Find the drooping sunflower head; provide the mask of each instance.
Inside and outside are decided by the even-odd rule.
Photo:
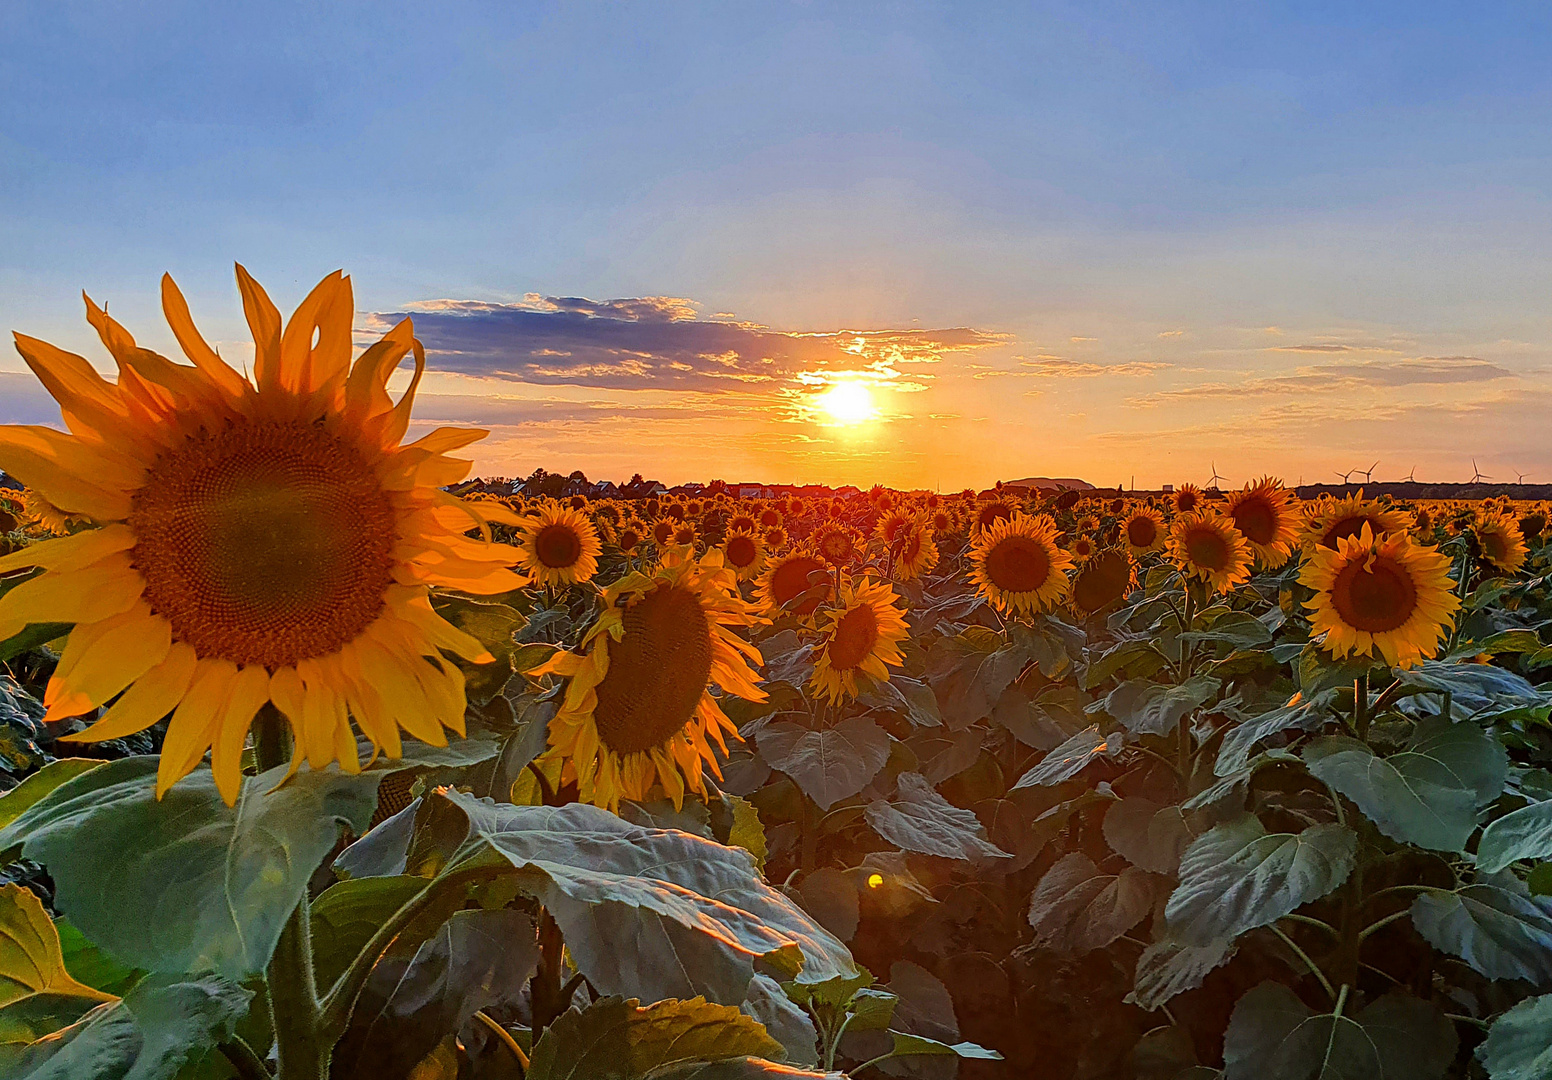
[[[860,539],[855,530],[843,522],[832,519],[819,527],[813,534],[812,541],[815,550],[830,566],[843,567],[850,565],[857,557],[860,545]]]
[[[1359,535],[1366,524],[1375,535],[1407,530],[1410,523],[1409,516],[1399,509],[1386,506],[1374,500],[1365,499],[1361,489],[1353,495],[1338,499],[1328,497],[1314,504],[1307,512],[1302,541],[1307,553],[1317,546],[1334,550],[1340,539]]]
[[[240,788],[243,747],[254,715],[270,702],[291,722],[294,766],[360,768],[351,721],[391,758],[401,755],[400,727],[424,741],[445,745],[445,729],[463,732],[464,677],[443,650],[477,663],[491,660],[483,646],[436,615],[428,596],[432,584],[481,595],[509,591],[523,582],[511,569],[517,550],[464,535],[493,521],[515,526],[520,520],[498,503],[464,503],[439,489],[462,481],[472,464],[446,455],[483,437],[484,431],[442,428],[401,447],[425,359],[407,318],[353,361],[351,336],[354,307],[349,279],[337,273],[323,279],[286,324],[262,288],[238,266],[238,282],[255,343],[253,382],[226,364],[198,333],[178,287],[163,277],[163,305],[174,336],[194,366],[180,365],[137,345],[129,332],[88,299],[88,318],[119,367],[117,382],[105,381],[84,358],[17,334],[21,355],[60,403],[69,434],[42,427],[0,426],[0,465],[63,510],[97,526],[0,558],[0,572],[33,565],[45,571],[0,598],[0,640],[35,621],[74,623],[65,654],[45,694],[51,721],[110,705],[94,725],[71,739],[94,741],[135,733],[172,714],[157,775],[159,795],[193,769],[210,749],[216,786],[230,804]],[[412,352],[416,373],[398,403],[387,395],[387,379]]]
[[[590,580],[597,571],[597,557],[603,550],[594,526],[581,511],[550,502],[540,506],[527,517],[519,528],[518,547],[521,553],[520,567],[536,584],[559,587]]]
[[[587,496],[579,495],[573,495],[567,500],[567,504],[572,510],[579,511],[585,510],[588,504]]]
[[[1290,557],[1297,532],[1296,516],[1290,504],[1292,494],[1271,476],[1263,478],[1228,496],[1225,512],[1249,543],[1259,565],[1270,569],[1282,566]]]
[[[1194,484],[1184,483],[1172,495],[1172,508],[1177,513],[1190,513],[1200,508],[1203,502],[1202,492]]]
[[[648,538],[649,534],[644,524],[635,518],[628,518],[621,523],[615,532],[615,543],[624,553],[631,554],[638,550]]]
[[[1139,505],[1131,511],[1124,521],[1122,530],[1128,545],[1133,552],[1140,555],[1147,552],[1161,550],[1165,544],[1166,531],[1162,514],[1151,506]]]
[[[1528,550],[1523,538],[1518,520],[1510,513],[1497,509],[1477,514],[1474,528],[1481,550],[1483,559],[1501,572],[1510,574],[1517,573],[1526,561]]]
[[[1125,549],[1113,548],[1096,555],[1085,564],[1074,579],[1072,590],[1073,605],[1084,613],[1098,612],[1126,595],[1137,583],[1135,568],[1129,553]]]
[[[1317,547],[1302,566],[1299,580],[1317,594],[1308,603],[1313,633],[1325,633],[1324,648],[1335,657],[1381,654],[1392,666],[1409,667],[1436,652],[1441,635],[1448,629],[1459,606],[1449,575],[1450,560],[1432,548],[1416,544],[1404,531],[1377,536],[1366,523],[1357,536],[1340,537],[1335,548]]]
[[[875,534],[888,546],[895,544],[900,538],[904,530],[913,523],[913,517],[902,510],[896,509],[881,516],[875,528]]]
[[[1072,557],[1058,546],[1058,529],[1048,516],[1033,517],[1019,512],[1007,520],[997,521],[974,538],[971,550],[971,579],[982,596],[1001,611],[1024,614],[1047,610],[1058,604],[1068,591],[1069,581],[1066,572],[1072,565]]]
[[[895,606],[898,598],[890,584],[863,579],[842,581],[834,606],[823,613],[820,629],[823,637],[809,686],[833,702],[857,695],[857,675],[862,674],[880,682],[889,680],[888,666],[901,666],[904,660],[898,646],[909,634],[903,613]]]
[[[728,533],[722,548],[725,564],[734,571],[739,581],[750,580],[758,576],[763,567],[765,559],[764,546],[759,536],[752,532],[740,530]]]
[[[1545,510],[1537,508],[1530,510],[1519,517],[1519,525],[1522,536],[1531,541],[1540,538],[1547,526],[1547,515]]]
[[[22,494],[23,507],[22,520],[32,528],[56,537],[68,536],[77,528],[89,524],[91,520],[85,516],[67,513],[56,506],[40,491],[28,487]]]
[[[549,749],[537,764],[577,783],[580,799],[616,811],[622,799],[643,800],[659,789],[679,807],[687,790],[705,796],[704,769],[721,776],[714,745],[725,755],[727,736],[739,737],[710,692],[711,687],[756,702],[766,698],[749,663],[761,664],[760,652],[733,630],[762,621],[733,589],[733,574],[722,565],[718,551],[697,559],[671,556],[650,575],[632,572],[605,591],[603,613],[583,638],[579,652],[560,652],[533,674],[562,676],[570,680],[559,711],[549,724]]]
[[[920,522],[913,522],[905,533],[899,554],[894,563],[892,574],[896,581],[909,581],[914,580],[931,571],[937,564],[939,553],[929,526]]]
[[[1169,540],[1169,555],[1184,574],[1204,580],[1214,591],[1225,594],[1250,577],[1253,556],[1247,540],[1228,517],[1210,511],[1182,513],[1171,524]]]
[[[767,561],[766,569],[757,582],[757,591],[766,615],[773,618],[785,612],[801,616],[811,615],[834,589],[825,562],[809,548],[799,548]],[[789,608],[798,597],[805,597]],[[803,596],[813,590],[813,595]]]
[[[1419,537],[1425,540],[1433,535],[1436,523],[1433,513],[1425,506],[1419,506],[1413,514],[1413,529]]]

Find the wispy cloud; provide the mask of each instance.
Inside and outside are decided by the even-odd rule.
[[[1315,353],[1342,353],[1365,352],[1392,354],[1400,354],[1400,350],[1381,346],[1326,343],[1313,343],[1293,345],[1267,347],[1265,351],[1276,352]],[[1276,328],[1267,328],[1271,331]]]
[[[968,328],[803,332],[780,331],[750,323],[698,318],[694,302],[682,298],[650,297],[596,301],[583,298],[530,296],[520,303],[503,304],[464,300],[438,300],[407,305],[404,311],[371,314],[364,329],[375,334],[410,314],[434,369],[538,385],[573,385],[621,390],[666,389],[715,393],[792,385],[805,375],[824,381],[842,374],[906,384],[932,376],[922,369],[949,354],[973,351],[1007,343],[1006,336]]]
[[[1090,378],[1104,376],[1136,377],[1149,375],[1175,366],[1169,363],[1149,361],[1134,361],[1110,364],[1077,361],[1053,355],[1040,355],[1032,358],[1019,358],[1021,366],[1026,369],[1022,374],[1040,377]]]
[[[1380,360],[1343,362],[1310,366],[1288,375],[1248,379],[1238,382],[1213,382],[1164,391],[1129,399],[1127,404],[1137,407],[1150,407],[1175,402],[1208,399],[1231,399],[1249,396],[1289,396],[1380,388],[1396,389],[1408,386],[1477,383],[1516,377],[1512,371],[1482,358],[1457,356],[1453,357],[1426,357],[1397,361]]]

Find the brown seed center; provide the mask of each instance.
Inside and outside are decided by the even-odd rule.
[[[1150,518],[1143,516],[1139,516],[1132,519],[1127,526],[1127,533],[1129,542],[1136,547],[1143,548],[1151,547],[1157,541],[1158,531],[1157,524]]]
[[[1250,540],[1259,544],[1271,544],[1275,538],[1277,531],[1277,518],[1271,506],[1260,498],[1256,498],[1239,503],[1232,512],[1232,516],[1238,529]]]
[[[1213,572],[1223,571],[1227,566],[1231,555],[1229,545],[1219,533],[1211,529],[1200,528],[1188,530],[1185,540],[1185,545],[1188,558],[1194,565]]]
[[[712,656],[710,623],[696,594],[677,586],[659,586],[623,612],[624,634],[619,641],[608,640],[609,664],[607,673],[596,689],[597,703],[594,715],[601,742],[618,754],[637,752],[663,745],[692,719],[709,682]]]
[[[997,542],[986,555],[984,566],[986,574],[990,581],[1001,590],[1012,593],[1020,593],[1036,591],[1046,584],[1051,574],[1052,566],[1048,553],[1041,544],[1025,536],[1009,536]]]
[[[549,568],[565,569],[575,565],[582,552],[581,540],[574,527],[557,522],[544,526],[534,538],[535,553],[542,564]]]
[[[878,640],[878,624],[876,615],[871,605],[863,604],[848,611],[837,623],[827,649],[827,653],[832,667],[841,670],[856,668],[868,657]]]
[[[1371,633],[1380,633],[1398,629],[1408,621],[1416,607],[1417,597],[1416,588],[1406,568],[1391,559],[1379,556],[1374,558],[1367,569],[1362,561],[1350,563],[1340,571],[1332,586],[1331,592],[1333,605],[1344,622],[1353,628]]]

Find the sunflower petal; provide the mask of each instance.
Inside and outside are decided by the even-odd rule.
[[[212,747],[212,769],[217,789],[227,806],[234,805],[242,783],[241,757],[251,724],[258,711],[269,699],[270,675],[264,667],[255,665],[243,668],[238,672],[219,720]]]
[[[124,524],[111,524],[106,526],[32,544],[0,558],[0,574],[30,566],[60,572],[78,570],[112,554],[131,549],[136,541],[134,533]]]
[[[129,610],[140,598],[144,590],[144,581],[132,567],[127,556],[121,553],[109,556],[93,566],[68,574],[46,573],[16,586],[0,598],[0,641],[12,637],[30,623],[55,622],[90,623],[109,618]]]
[[[183,643],[175,643],[162,662],[142,676],[121,695],[96,723],[82,732],[61,736],[61,741],[94,742],[125,737],[143,730],[159,721],[176,707],[189,687],[198,661],[193,648]]]
[[[241,264],[236,264],[236,275],[245,313],[255,345],[254,379],[261,391],[277,389],[280,385],[281,367],[281,315],[265,291]]]
[[[51,699],[45,723],[80,714],[109,700],[163,661],[172,646],[170,623],[151,613],[148,606],[141,603],[124,616],[109,620],[110,626],[93,637],[77,655],[63,657],[57,671],[48,684],[46,696]],[[74,661],[67,668],[66,659]],[[79,628],[70,637],[82,632]]]
[[[159,801],[167,790],[193,770],[211,746],[237,676],[237,667],[229,661],[206,659],[199,662],[188,690],[175,710],[167,731],[159,761],[156,796]]]
[[[131,505],[129,491],[139,486],[144,476],[143,467],[53,429],[27,425],[0,425],[0,469],[40,492],[58,509],[104,521],[121,520],[129,515]]]

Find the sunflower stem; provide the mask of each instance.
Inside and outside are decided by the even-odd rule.
[[[1359,741],[1366,741],[1371,717],[1368,696],[1369,688],[1367,671],[1354,679],[1354,704],[1353,711],[1354,727]]]
[[[530,981],[532,1008],[532,1045],[536,1045],[544,1030],[568,1009],[577,984],[575,980],[563,987],[561,979],[564,949],[564,939],[558,924],[548,910],[541,908],[538,932],[540,955],[538,966]]]
[[[327,1080],[333,1041],[323,1033],[312,958],[309,899],[305,891],[283,928],[266,972],[278,1060],[277,1080]],[[260,774],[284,764],[288,757],[289,729],[286,721],[272,705],[266,705],[254,720],[253,737],[256,768]]]

